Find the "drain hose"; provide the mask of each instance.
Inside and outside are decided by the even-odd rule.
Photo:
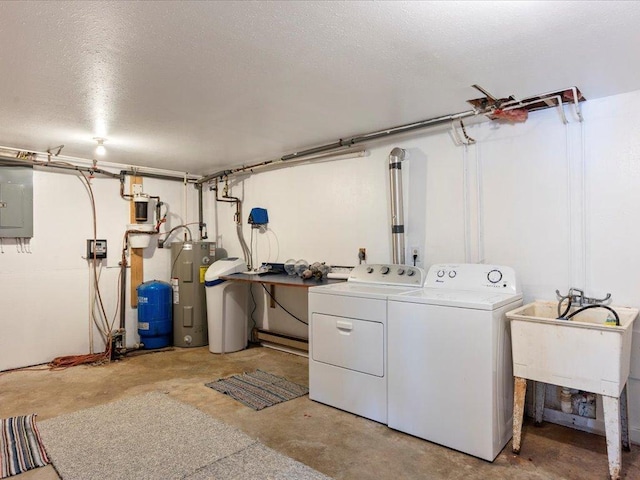
[[[582,312],[589,309],[594,308],[603,308],[613,313],[616,321],[616,326],[620,326],[620,321],[619,316],[616,311],[608,306],[604,305],[592,304],[594,305],[588,305],[580,308],[565,317],[564,315],[563,315],[557,319],[569,320],[573,317]],[[568,312],[571,305],[570,301],[568,306],[564,313]]]

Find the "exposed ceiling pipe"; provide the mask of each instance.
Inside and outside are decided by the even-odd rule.
[[[356,158],[366,156],[368,152],[364,147],[356,147],[320,154],[296,159],[288,161],[277,160],[270,162],[264,162],[255,166],[240,167],[232,170],[227,176],[229,178],[235,175],[244,175],[263,172],[288,167],[294,164],[298,165],[310,163],[316,163]]]
[[[96,174],[105,175],[114,178],[118,178],[119,175],[99,168],[95,168],[79,166],[64,162],[60,162],[56,160],[51,162],[43,161],[27,158],[16,158],[4,156],[0,156],[0,166],[11,166],[48,167],[65,170],[69,170],[81,172],[85,172],[91,174]]]
[[[393,264],[405,264],[405,259],[404,223],[403,202],[402,175],[402,162],[405,158],[405,150],[397,147],[391,151],[389,158],[390,193],[391,203],[391,230],[392,248]]]
[[[64,170],[69,170],[107,176],[113,178],[121,178],[126,175],[131,176],[137,176],[157,179],[171,181],[184,181],[184,175],[181,177],[142,171],[134,169],[126,170],[122,170],[118,173],[111,172],[97,167],[89,167],[76,165],[60,160],[55,160],[47,161],[28,158],[16,158],[0,155],[0,165],[9,166],[18,166],[45,167]],[[190,183],[195,183],[195,179],[189,178],[186,180]]]
[[[187,174],[187,182],[194,183],[201,176],[176,172],[151,168],[131,167],[118,173],[103,169],[106,167],[114,170],[123,166],[118,164],[100,162],[102,167],[98,167],[95,160],[69,156],[59,155],[64,145],[57,147],[57,152],[53,154],[49,151],[43,152],[21,149],[5,146],[0,146],[0,166],[27,166],[44,167],[103,175],[113,178],[118,178],[124,175],[145,177],[173,181],[183,181]]]
[[[248,270],[252,270],[253,269],[251,252],[244,239],[242,227],[242,201],[237,197],[230,196],[228,193],[228,179],[225,179],[225,183],[222,196],[219,196],[219,190],[218,181],[216,178],[215,185],[210,189],[215,191],[215,198],[217,202],[235,203],[236,207],[236,212],[234,218],[236,225],[236,230],[239,242],[240,243]]]
[[[341,153],[340,149],[347,148],[360,143],[380,139],[386,137],[405,133],[416,130],[443,124],[484,113],[484,110],[476,109],[447,115],[412,123],[364,134],[345,139],[341,139],[335,142],[304,150],[283,156],[276,160],[270,160],[247,166],[223,170],[204,176],[197,181],[197,183],[206,183],[217,178],[221,179],[232,174],[251,171],[253,169],[277,163],[283,163],[295,160],[301,160],[312,155],[334,151],[338,154]]]
[[[519,100],[510,97],[506,99],[498,99],[476,84],[472,86],[477,89],[487,97],[468,101],[475,108],[467,111],[446,115],[376,131],[360,135],[285,155],[275,160],[270,160],[247,166],[223,170],[204,176],[197,181],[197,183],[206,183],[216,178],[221,179],[231,174],[246,171],[250,171],[258,167],[295,160],[323,153],[337,151],[361,143],[426,128],[461,120],[465,118],[486,114],[491,119],[501,118],[510,121],[522,121],[515,117],[515,111],[522,110],[532,111],[557,105],[561,109],[564,102],[573,102],[577,117],[582,121],[582,117],[579,107],[579,102],[586,100],[575,86],[557,92],[541,94]],[[513,115],[507,115],[503,112],[513,112]]]
[[[174,175],[161,174],[155,173],[142,171],[135,169],[128,170],[122,170],[119,175],[136,176],[171,181],[177,181],[184,182],[185,178],[184,174],[179,174],[182,176]],[[196,183],[196,179],[192,178],[187,178],[186,181],[188,183]]]

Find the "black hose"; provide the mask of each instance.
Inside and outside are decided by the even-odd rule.
[[[281,308],[288,314],[296,320],[301,323],[308,325],[308,323],[298,317],[285,308],[283,305],[278,302],[275,297],[266,287],[262,282],[261,285],[265,291],[277,305]]]
[[[570,310],[572,306],[571,296],[566,296],[568,297],[562,297],[559,302],[558,305],[558,315],[559,313],[558,319],[562,319],[564,320],[568,319],[566,318],[565,317]],[[568,303],[566,309],[560,315],[560,309],[562,302],[566,299],[568,299]]]
[[[620,320],[618,315],[616,311],[613,309],[605,305],[594,304],[592,305],[588,305],[580,308],[569,315],[565,318],[563,319],[569,320],[576,315],[581,312],[588,309],[595,308],[603,308],[608,310],[613,313],[616,320],[616,326],[620,326]]]

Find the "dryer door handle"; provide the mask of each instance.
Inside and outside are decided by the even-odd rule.
[[[345,331],[349,331],[353,330],[353,326],[352,322],[342,321],[336,321],[336,327],[340,330]]]

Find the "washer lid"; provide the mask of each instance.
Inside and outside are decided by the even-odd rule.
[[[397,295],[416,290],[416,287],[404,286],[375,285],[369,284],[350,282],[342,282],[333,284],[314,287],[309,287],[309,293],[323,294],[328,295],[336,295],[366,298],[373,298],[386,300],[389,295]]]
[[[518,300],[522,299],[522,294],[499,294],[492,292],[484,292],[457,290],[448,290],[436,288],[425,288],[420,290],[416,290],[395,295],[389,297],[389,301],[394,301],[425,304],[443,306],[484,310],[493,310]]]

